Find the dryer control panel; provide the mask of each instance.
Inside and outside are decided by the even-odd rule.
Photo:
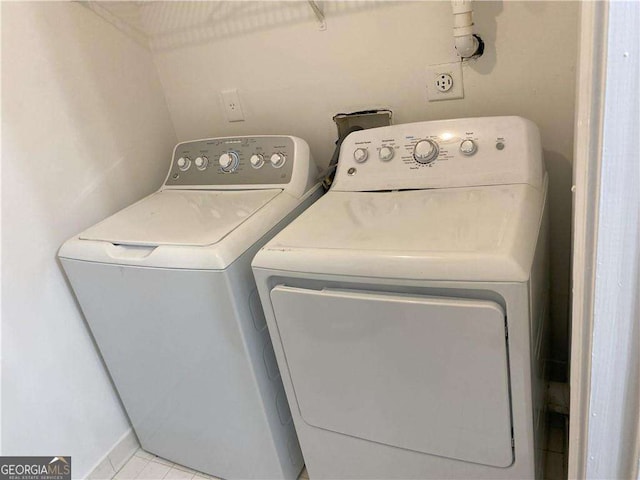
[[[538,188],[542,188],[544,173],[539,132],[534,123],[521,117],[486,117],[412,123],[358,131],[349,135],[342,144],[336,176],[332,190],[343,191],[364,191],[439,188],[526,183]]]
[[[163,188],[192,189],[250,189],[281,188],[294,192],[304,191],[317,180],[318,169],[310,155],[308,144],[304,140],[291,136],[264,135],[260,136],[227,137],[203,139],[179,143],[174,149],[171,166]]]

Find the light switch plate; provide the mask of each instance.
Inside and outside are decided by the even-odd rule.
[[[228,122],[233,122],[244,121],[244,116],[239,96],[237,89],[231,89],[229,90],[225,90],[221,92],[221,97],[223,105],[225,110],[226,116]]]
[[[452,63],[433,65],[427,67],[427,97],[429,101],[437,101],[464,98],[462,67],[461,61]],[[438,81],[442,82],[443,75],[451,78],[453,85],[448,90],[444,91],[438,88]]]

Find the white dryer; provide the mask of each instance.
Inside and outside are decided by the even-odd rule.
[[[176,145],[168,176],[160,190],[67,241],[58,254],[143,449],[193,469],[229,479],[296,479],[303,462],[250,266],[251,259],[262,245],[321,195],[317,168],[303,139],[287,136],[254,136],[205,139]]]
[[[532,122],[515,116],[426,122],[378,128],[351,133],[343,143],[335,182],[328,193],[258,251],[252,265],[309,475],[313,479],[405,479],[448,478],[521,479],[541,477],[544,384],[542,371],[547,294],[546,179],[538,130]]]

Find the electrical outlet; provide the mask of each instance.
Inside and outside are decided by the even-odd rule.
[[[427,97],[429,101],[435,101],[464,98],[463,80],[462,71],[462,66],[461,62],[433,65],[427,67]]]
[[[435,84],[437,90],[444,93],[450,91],[453,86],[453,79],[451,75],[447,73],[442,73],[437,76]]]
[[[231,89],[229,90],[225,90],[221,92],[221,97],[224,108],[226,113],[227,121],[232,122],[244,121],[244,117],[240,100],[239,95],[237,89]]]

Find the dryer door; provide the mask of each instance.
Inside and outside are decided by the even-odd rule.
[[[499,467],[507,467],[513,462],[507,348],[505,332],[505,313],[499,304],[490,301],[418,296],[377,292],[337,290],[310,290],[277,285],[270,293],[276,320],[301,417],[310,425],[359,438],[419,452]]]

